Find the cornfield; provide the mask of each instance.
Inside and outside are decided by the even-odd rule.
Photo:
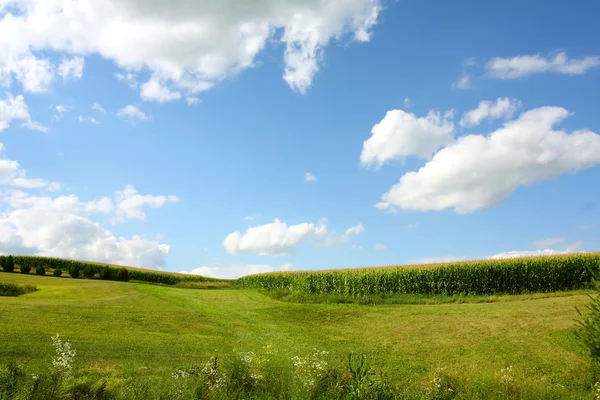
[[[479,261],[418,268],[394,267],[369,269],[289,272],[252,275],[238,279],[235,284],[244,287],[257,288],[271,291],[282,289],[305,294],[331,294],[357,297],[371,295],[408,294],[439,295],[477,295],[516,294],[575,290],[589,287],[594,273],[600,267],[600,253],[574,255]]]

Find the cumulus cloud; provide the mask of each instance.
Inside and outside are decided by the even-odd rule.
[[[120,109],[117,113],[118,118],[126,118],[130,120],[130,121],[139,120],[145,121],[149,119],[149,118],[146,114],[136,107],[132,105],[128,105]]]
[[[452,84],[452,88],[459,89],[463,90],[468,89],[472,86],[471,85],[470,81],[471,79],[469,75],[462,75],[457,81]]]
[[[443,115],[436,111],[432,110],[424,117],[418,117],[414,114],[401,110],[392,110],[387,112],[384,118],[372,128],[370,138],[364,141],[360,161],[363,166],[374,166],[378,168],[387,162],[394,160],[401,160],[410,155],[414,155],[424,158],[430,157],[432,153],[442,146],[451,142],[455,131],[454,125],[451,119],[453,115],[452,111],[448,112]]]
[[[174,91],[165,86],[162,85],[156,78],[152,78],[141,86],[141,96],[143,100],[148,101],[156,101],[162,103],[180,99],[182,96],[178,91]]]
[[[510,58],[505,58],[497,57],[489,61],[486,65],[486,74],[488,77],[502,79],[513,79],[535,74],[547,72],[554,72],[569,75],[579,75],[584,73],[588,70],[600,65],[600,56],[588,56],[577,59],[569,59],[565,52],[560,52],[552,58],[546,58],[539,55],[521,55]]]
[[[307,172],[304,176],[304,182],[309,182],[307,183],[313,182],[317,182],[318,180],[318,178],[310,173],[311,172]]]
[[[38,122],[32,121],[27,105],[23,96],[19,95],[15,97],[9,93],[5,93],[5,99],[0,98],[0,132],[10,127],[10,123],[14,120],[24,121],[21,126],[32,130],[36,130],[44,132],[48,130],[46,127]]]
[[[4,51],[0,52],[0,72],[1,82],[3,86],[10,86],[12,76],[20,82],[24,92],[39,93],[47,92],[54,80],[55,71],[53,66],[48,60],[41,58],[37,58],[28,51],[15,53],[10,50],[16,42],[5,42],[10,39],[2,34],[2,26],[6,25],[6,17],[0,21],[0,48],[4,46],[9,49]],[[20,39],[12,38],[17,41]]]
[[[17,161],[6,158],[4,152],[4,145],[0,142],[0,185],[13,187],[30,189],[33,188],[42,188],[47,187],[51,184],[44,179],[38,178],[32,178],[28,177],[26,171],[22,169]]]
[[[403,100],[403,102],[404,108],[407,109],[411,108],[413,105],[413,103],[411,99],[407,97]]]
[[[5,48],[0,57],[0,66],[16,60],[43,64],[45,60],[34,57],[33,52],[56,51],[76,56],[95,53],[106,59],[112,60],[123,70],[118,73],[132,86],[134,81],[127,74],[139,72],[146,69],[172,92],[197,93],[243,70],[254,66],[258,55],[273,38],[285,46],[284,55],[283,77],[290,87],[302,93],[308,90],[321,64],[325,47],[334,40],[369,42],[381,8],[380,0],[293,0],[249,2],[245,0],[192,2],[180,0],[176,1],[108,0],[104,1],[66,0],[31,0],[24,2],[11,2],[11,7],[4,8],[4,14],[0,20],[0,47]],[[49,71],[52,78],[52,66],[47,65],[42,68]]]
[[[343,235],[336,236],[335,232],[327,232],[327,235],[323,239],[324,245],[327,247],[342,246],[346,246],[349,242],[352,236],[357,236],[364,232],[365,228],[362,224],[358,224],[347,229]]]
[[[116,205],[116,221],[123,221],[127,219],[132,219],[145,220],[146,216],[144,209],[145,207],[158,208],[163,207],[165,204],[179,201],[179,197],[172,195],[163,195],[157,196],[148,194],[146,195],[142,195],[137,192],[133,186],[129,185],[122,190],[115,193]]]
[[[292,264],[285,264],[279,267],[275,267],[268,264],[233,264],[226,266],[220,266],[214,267],[200,266],[190,271],[180,271],[180,273],[185,274],[199,275],[209,277],[228,279],[235,279],[243,276],[264,273],[282,271],[288,271],[294,268]]]
[[[460,125],[464,127],[473,127],[479,125],[484,119],[493,120],[502,118],[511,119],[521,104],[519,100],[506,97],[504,98],[498,98],[495,102],[491,101],[481,101],[477,108],[467,111],[460,120]]]
[[[83,74],[84,62],[84,57],[74,57],[70,59],[63,59],[58,66],[57,72],[65,81],[73,79],[81,79]]]
[[[571,254],[577,252],[577,250],[581,245],[580,241],[569,246],[563,250],[551,249],[552,248],[541,249],[530,251],[527,250],[523,251],[510,251],[497,254],[488,258],[492,259],[517,258],[525,257],[548,256],[554,255]]]
[[[325,220],[321,221],[317,224],[311,223],[303,223],[288,226],[285,222],[275,219],[273,223],[250,227],[243,233],[236,231],[228,235],[224,240],[222,244],[224,248],[229,254],[250,253],[262,256],[278,256],[290,254],[294,252],[299,244],[309,238],[323,236],[328,233]]]
[[[135,73],[127,72],[129,73],[116,73],[115,76],[119,81],[123,82],[128,86],[133,89],[137,88],[138,85],[137,76]]]
[[[556,107],[543,107],[524,112],[518,119],[508,122],[501,128],[488,135],[469,135],[461,137],[434,155],[432,159],[417,171],[407,173],[401,177],[400,181],[384,194],[376,207],[385,210],[402,209],[424,211],[452,208],[459,213],[470,213],[496,205],[507,197],[520,186],[526,186],[591,167],[600,163],[600,135],[586,129],[578,130],[568,133],[562,130],[553,130],[554,126],[569,116],[567,109]]]
[[[441,256],[439,257],[433,257],[410,260],[409,259],[408,264],[428,264],[447,263],[454,262],[463,261],[467,260],[467,257],[459,256]]]
[[[99,216],[109,217],[123,204],[115,202],[107,196],[95,200],[83,201],[74,195],[44,196],[34,195],[24,190],[31,190],[43,188],[52,189],[58,185],[50,184],[45,180],[28,178],[17,162],[3,157],[0,160],[0,185],[22,189],[9,189],[0,203],[0,253],[29,254],[87,260],[150,268],[161,268],[165,266],[165,256],[170,252],[170,245],[163,243],[158,239],[149,239],[141,235],[134,235],[130,238],[118,237],[101,225],[94,217]]]

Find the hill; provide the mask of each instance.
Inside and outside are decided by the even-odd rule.
[[[204,364],[217,354],[225,370],[235,367],[234,356],[251,357],[263,376],[267,373],[266,360],[277,360],[276,376],[291,378],[289,385],[296,384],[296,360],[312,360],[314,348],[327,351],[328,366],[346,370],[348,353],[365,354],[372,367],[397,390],[407,394],[405,398],[425,398],[435,379],[442,379],[465,398],[591,398],[588,363],[573,334],[576,309],[588,302],[585,292],[577,292],[504,297],[501,301],[482,304],[405,305],[301,304],[279,302],[250,289],[226,289],[215,291],[192,290],[174,287],[96,280],[42,277],[33,275],[0,273],[0,280],[37,286],[38,291],[18,297],[0,298],[0,360],[17,360],[35,373],[49,367],[53,352],[50,337],[58,333],[76,349],[77,382],[110,382],[109,389],[123,391],[129,387],[147,387],[146,398],[155,398],[179,384],[172,376],[176,371]],[[511,381],[505,384],[502,377],[508,373]]]

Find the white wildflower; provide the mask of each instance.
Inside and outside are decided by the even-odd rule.
[[[513,367],[511,364],[509,367],[501,369],[501,382],[505,384],[506,384],[510,383],[514,381],[513,372]]]
[[[60,335],[56,333],[56,335],[52,337],[53,344],[56,353],[54,358],[52,360],[52,365],[56,371],[66,377],[69,375],[76,352],[73,350],[70,342],[64,342],[60,339]]]

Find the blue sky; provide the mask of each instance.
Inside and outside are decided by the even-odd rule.
[[[0,117],[2,213],[0,217],[0,252],[79,258],[227,277],[279,269],[326,269],[527,254],[593,251],[599,248],[600,143],[597,95],[600,89],[600,29],[595,21],[600,9],[597,1],[496,2],[464,1],[445,3],[424,0],[264,1],[230,10],[217,1],[198,3],[130,0],[102,2],[54,0],[0,1]],[[317,179],[306,182],[307,172]]]

